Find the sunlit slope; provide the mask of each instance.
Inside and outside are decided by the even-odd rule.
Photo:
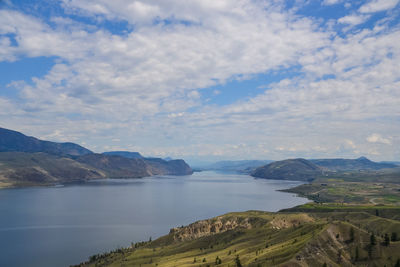
[[[323,266],[326,262],[328,266],[382,266],[393,266],[400,255],[400,242],[389,240],[389,244],[385,243],[385,233],[390,237],[396,234],[400,237],[400,222],[389,218],[383,218],[360,210],[355,212],[346,211],[338,212],[318,212],[302,213],[296,212],[272,213],[253,211],[238,213],[231,213],[211,219],[197,222],[185,227],[172,229],[169,234],[151,242],[138,243],[127,249],[119,249],[108,254],[91,256],[90,261],[80,266],[230,266],[237,266],[239,262],[243,266]],[[371,245],[371,236],[374,232],[375,243]],[[394,212],[400,213],[399,209]]]

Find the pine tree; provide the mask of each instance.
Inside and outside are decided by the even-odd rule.
[[[390,242],[390,239],[388,234],[386,233],[385,232],[384,240],[384,244],[385,246],[389,246]]]
[[[375,246],[376,244],[376,238],[374,234],[372,233],[370,237],[370,244],[371,246]]]
[[[357,245],[355,252],[355,256],[354,260],[357,262],[359,259],[359,248]]]
[[[235,260],[236,266],[237,267],[242,267],[240,260],[239,255],[237,255]]]
[[[352,242],[353,242],[355,237],[354,238],[355,233],[354,235],[354,229],[352,226],[350,229],[350,237],[349,241]]]
[[[392,232],[391,237],[391,241],[397,241],[398,237],[397,238],[397,233],[396,232]]]

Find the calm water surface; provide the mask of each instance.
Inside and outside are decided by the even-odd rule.
[[[67,266],[84,261],[91,255],[128,245],[132,242],[147,240],[151,237],[155,238],[168,233],[170,228],[191,223],[198,220],[212,217],[233,211],[258,210],[275,211],[304,203],[308,200],[275,190],[289,188],[300,184],[300,182],[256,179],[245,175],[225,174],[210,172],[202,172],[189,176],[178,177],[172,176],[163,176],[140,179],[122,180],[103,180],[90,182],[85,184],[56,187],[12,189],[0,190],[0,266],[15,266],[50,267]]]

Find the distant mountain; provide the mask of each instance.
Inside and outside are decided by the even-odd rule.
[[[49,154],[58,155],[71,155],[76,156],[88,154],[92,153],[91,151],[79,145],[70,142],[64,143],[59,143],[47,141],[40,140],[34,137],[27,136],[19,132],[3,128],[0,128],[0,152],[27,152],[31,153],[38,152],[44,152]]]
[[[80,163],[70,158],[44,153],[8,152],[0,152],[0,186],[5,185],[23,186],[26,185],[41,185],[61,183],[83,181],[92,179],[105,178],[106,174],[102,171],[85,164]]]
[[[155,175],[160,175],[164,174],[173,175],[189,175],[193,173],[193,171],[191,168],[184,160],[180,159],[171,160],[167,161],[163,159],[159,158],[145,158],[144,161],[146,162],[153,168],[152,173]]]
[[[365,157],[361,157],[356,159],[341,159],[343,158],[335,159],[315,159],[309,160],[319,166],[324,168],[325,170],[332,171],[347,171],[368,170],[378,170],[388,168],[392,168],[399,167],[394,164],[388,163],[380,163],[374,162],[370,160]]]
[[[400,166],[400,161],[382,161],[378,163],[392,164],[395,165]]]
[[[171,160],[167,161],[159,158],[144,158],[137,152],[116,151],[112,152],[106,152],[102,154],[96,154],[85,148],[73,143],[58,143],[40,140],[34,137],[30,137],[18,132],[2,128],[0,128],[0,187],[35,185],[43,185],[81,181],[85,181],[90,179],[109,178],[138,178],[155,175],[189,175],[193,173],[192,169],[182,160]]]
[[[249,173],[256,168],[267,164],[273,162],[270,160],[239,160],[237,161],[221,161],[205,166],[199,168],[197,169],[204,170],[214,170],[219,171],[238,172],[245,172]]]
[[[291,159],[273,162],[269,164],[258,168],[254,170],[251,174],[253,176],[259,178],[269,179],[286,180],[311,181],[318,177],[322,175],[322,171],[320,167],[313,163],[309,161],[304,159],[299,158],[297,159]]]
[[[155,175],[190,175],[194,171],[182,160],[165,161],[161,159],[132,159],[116,156],[93,153],[71,158],[39,152],[40,153],[12,152],[0,152],[0,188],[6,186],[46,185],[51,184],[86,181],[91,179],[112,178],[140,178]]]
[[[109,152],[103,152],[102,154],[106,155],[110,155],[119,156],[132,159],[139,159],[144,157],[138,152],[119,151],[111,151]]]
[[[76,158],[77,161],[103,171],[110,178],[138,178],[155,175],[189,175],[193,173],[192,169],[182,160],[178,160],[166,161],[162,159],[130,158],[121,157],[121,156],[98,154],[89,154]]]

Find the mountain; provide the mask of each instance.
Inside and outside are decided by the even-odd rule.
[[[192,169],[182,160],[177,160],[167,161],[160,159],[134,158],[128,158],[114,155],[94,154],[88,154],[76,158],[77,161],[103,171],[110,178],[138,178],[155,175],[188,175],[192,174]]]
[[[256,168],[267,164],[273,162],[270,160],[239,160],[237,161],[221,161],[205,166],[199,168],[197,169],[204,170],[214,170],[219,171],[238,172],[247,172],[249,173]]]
[[[91,179],[114,178],[139,178],[156,175],[188,175],[192,174],[192,169],[182,160],[165,161],[161,159],[131,159],[118,156],[112,156],[93,153],[75,157],[68,157],[49,154],[40,152],[36,153],[16,152],[0,152],[0,187],[19,186],[48,185],[61,183],[78,182],[86,181]]]
[[[119,156],[132,159],[139,159],[144,157],[138,152],[119,151],[111,151],[109,152],[103,152],[102,154],[106,155]]]
[[[258,168],[254,170],[251,174],[254,177],[267,179],[288,180],[309,181],[313,180],[319,176],[322,175],[322,171],[320,167],[309,161],[301,158],[296,159],[291,159],[273,162],[269,164]]]
[[[167,161],[159,158],[144,158],[137,152],[114,151],[101,154],[96,154],[85,148],[73,143],[59,143],[40,140],[34,137],[30,137],[16,131],[0,128],[0,187],[43,185],[83,181],[92,179],[109,178],[138,178],[155,175],[189,175],[193,173],[192,169],[182,160],[171,160]]]
[[[378,163],[392,164],[395,165],[400,166],[400,161],[382,161]]]
[[[309,160],[319,166],[324,168],[325,170],[334,171],[347,171],[368,170],[378,170],[388,168],[394,168],[399,166],[389,163],[380,163],[374,162],[370,160],[365,157],[361,157],[356,159],[341,159],[343,158],[335,159],[315,159]]]
[[[193,171],[191,168],[184,160],[180,159],[171,160],[167,161],[163,159],[159,158],[145,158],[144,160],[153,168],[152,172],[156,175],[168,174],[169,175],[189,175],[193,173]]]
[[[19,132],[3,128],[0,128],[0,152],[30,152],[28,153],[43,152],[55,155],[72,155],[76,156],[88,154],[92,153],[91,151],[79,145],[70,142],[64,143],[59,143],[41,140],[34,137],[27,136]]]
[[[93,167],[76,161],[70,158],[45,153],[7,152],[0,152],[0,187],[5,186],[19,186],[40,185],[44,185],[71,182],[84,181],[94,179],[105,178],[106,174],[100,170]]]

